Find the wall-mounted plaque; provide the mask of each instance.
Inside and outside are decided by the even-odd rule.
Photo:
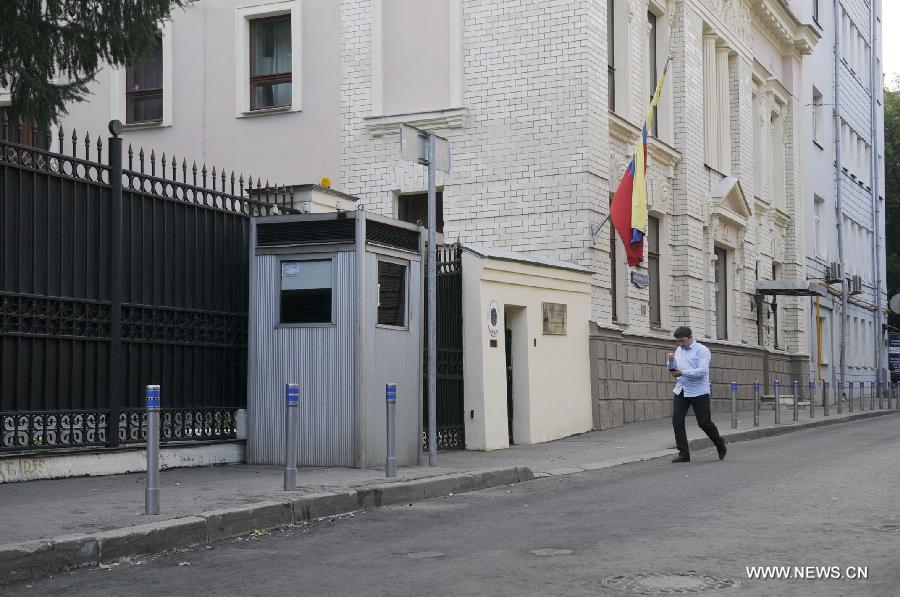
[[[640,288],[645,288],[650,284],[649,275],[646,273],[635,271],[630,272],[631,281],[634,285]]]
[[[489,332],[492,338],[498,336],[500,315],[499,314],[499,306],[496,300],[492,299],[489,303],[487,313],[487,324]]]
[[[543,326],[543,334],[548,335],[566,335],[567,309],[567,305],[565,304],[542,302]]]

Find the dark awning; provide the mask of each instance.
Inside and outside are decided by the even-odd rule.
[[[757,294],[762,295],[811,296],[827,296],[827,292],[824,286],[816,282],[803,279],[792,279],[788,280],[757,280]]]

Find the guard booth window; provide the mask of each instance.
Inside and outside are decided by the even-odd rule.
[[[313,261],[283,261],[281,265],[280,324],[332,323],[332,265],[330,260],[317,260]]]
[[[378,325],[402,327],[406,326],[406,307],[405,303],[406,277],[406,266],[391,262],[378,260],[378,316],[377,321]]]

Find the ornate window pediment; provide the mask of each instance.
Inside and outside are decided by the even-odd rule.
[[[722,219],[727,220],[742,228],[746,227],[748,218],[752,215],[752,210],[739,181],[736,177],[725,177],[710,189],[711,202],[710,206],[711,214],[717,215]]]

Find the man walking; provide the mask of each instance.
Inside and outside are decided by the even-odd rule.
[[[711,354],[707,347],[693,339],[690,327],[681,326],[676,329],[674,333],[678,346],[674,354],[668,353],[669,367],[672,375],[677,378],[674,390],[672,418],[676,443],[679,454],[672,462],[677,463],[690,461],[690,455],[685,428],[685,416],[689,408],[693,407],[698,425],[707,435],[717,448],[719,459],[724,459],[727,450],[724,442],[711,418],[710,407],[710,393],[709,370]]]

